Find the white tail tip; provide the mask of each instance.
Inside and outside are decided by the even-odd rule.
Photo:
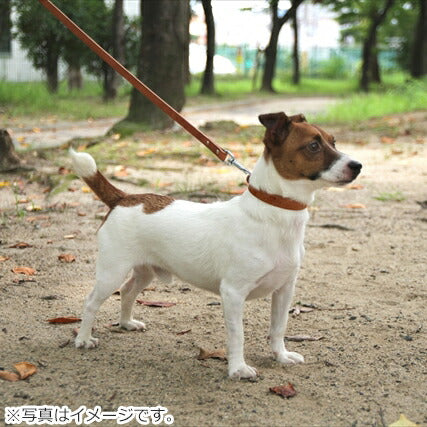
[[[79,176],[83,178],[92,176],[96,174],[97,170],[96,162],[90,154],[77,152],[70,147],[69,152],[71,157],[74,170]]]

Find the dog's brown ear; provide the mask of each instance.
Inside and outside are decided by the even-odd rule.
[[[289,115],[289,119],[293,122],[296,123],[307,122],[306,118],[304,114],[298,114],[290,116]]]
[[[267,146],[271,144],[274,145],[278,145],[284,142],[289,133],[289,128],[291,124],[290,118],[283,112],[277,113],[272,113],[260,115],[258,117],[261,123],[265,126],[266,130],[264,142]]]
[[[279,113],[275,113],[263,114],[258,116],[259,120],[263,126],[267,129],[272,129],[280,122],[285,122],[289,121],[289,119],[287,115],[283,112],[277,112]]]

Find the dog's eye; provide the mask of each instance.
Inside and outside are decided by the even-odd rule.
[[[321,145],[318,141],[312,141],[307,147],[310,152],[315,153],[319,151],[320,151]]]

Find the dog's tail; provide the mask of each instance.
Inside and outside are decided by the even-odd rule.
[[[103,174],[97,169],[96,162],[90,154],[77,152],[70,148],[69,153],[71,157],[74,170],[87,184],[100,199],[103,202],[111,209],[115,207],[126,194],[126,193],[122,191],[109,182]]]

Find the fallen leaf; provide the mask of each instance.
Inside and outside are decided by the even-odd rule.
[[[177,332],[176,335],[183,335],[188,333],[191,332],[191,329],[187,329],[189,330],[180,331],[182,332]]]
[[[20,378],[18,374],[13,372],[4,371],[0,371],[0,378],[1,378],[8,381],[15,382],[20,380]]]
[[[391,144],[395,142],[395,138],[384,136],[383,135],[380,139],[381,142],[385,144]]]
[[[289,398],[295,396],[297,393],[292,383],[289,382],[288,384],[272,387],[269,388],[270,392],[274,393],[284,398]]]
[[[209,351],[202,348],[200,348],[200,351],[198,356],[197,357],[198,360],[205,360],[210,358],[222,360],[227,360],[226,353],[225,349],[220,349],[212,351]]]
[[[28,206],[24,209],[26,209],[26,211],[30,212],[41,211],[42,209],[42,207],[38,205],[30,205],[32,206]]]
[[[359,190],[364,188],[364,186],[360,184],[350,184],[346,186],[346,188],[354,190]]]
[[[46,321],[52,324],[63,324],[76,323],[81,321],[81,318],[71,317],[57,317],[59,318],[55,318],[49,319]]]
[[[10,257],[5,256],[1,256],[0,254],[0,262],[2,262],[6,261],[10,259]]]
[[[60,254],[58,257],[59,261],[67,263],[71,263],[75,261],[76,259],[76,257],[74,255],[70,254]]]
[[[49,220],[50,218],[50,216],[46,215],[33,215],[35,216],[30,216],[26,218],[26,221],[31,222],[33,222],[37,220]]]
[[[401,149],[399,149],[395,148],[397,149],[392,149],[391,152],[391,154],[396,155],[404,154],[402,153],[405,152]]]
[[[66,239],[73,239],[77,236],[74,234],[70,234],[68,235],[64,235],[63,238]]]
[[[66,175],[72,172],[68,169],[62,166],[60,168],[59,166],[58,173],[61,175]]]
[[[85,193],[90,193],[92,190],[87,186],[82,186],[81,189],[82,192]]]
[[[36,270],[30,267],[15,267],[11,270],[16,274],[21,274],[30,275],[34,275],[36,272]]]
[[[150,154],[154,153],[156,150],[152,148],[145,150],[141,150],[136,153],[136,156],[139,157],[143,157]]]
[[[298,342],[309,341],[318,341],[325,338],[323,337],[325,336],[319,336],[313,337],[305,335],[297,335],[295,336],[285,336],[285,339],[288,341]]]
[[[359,203],[355,203],[353,204],[348,204],[343,206],[344,208],[353,209],[364,209],[367,207],[363,204]]]
[[[37,367],[34,365],[30,363],[26,362],[22,362],[14,365],[14,367],[17,371],[19,375],[21,380],[23,380],[37,372]]]
[[[142,305],[153,307],[171,307],[175,305],[176,305],[176,303],[170,302],[150,301],[140,300],[136,300],[136,302]]]
[[[398,420],[388,426],[389,427],[417,427],[417,424],[414,423],[407,419],[405,415],[404,414],[400,414],[400,416]]]
[[[40,133],[41,131],[41,129],[37,127],[34,127],[32,130],[33,133]]]
[[[9,248],[16,248],[20,249],[32,247],[33,246],[25,242],[19,242],[9,246]]]
[[[81,217],[83,217],[87,215],[85,212],[83,212],[79,211],[78,213],[77,211],[77,215]]]
[[[118,133],[116,133],[112,135],[112,139],[115,141],[119,140],[121,135]]]
[[[6,181],[0,181],[0,188],[3,187],[10,186],[10,182]]]
[[[125,177],[129,175],[129,172],[128,172],[126,167],[125,166],[121,166],[114,172],[114,176],[119,177]]]

